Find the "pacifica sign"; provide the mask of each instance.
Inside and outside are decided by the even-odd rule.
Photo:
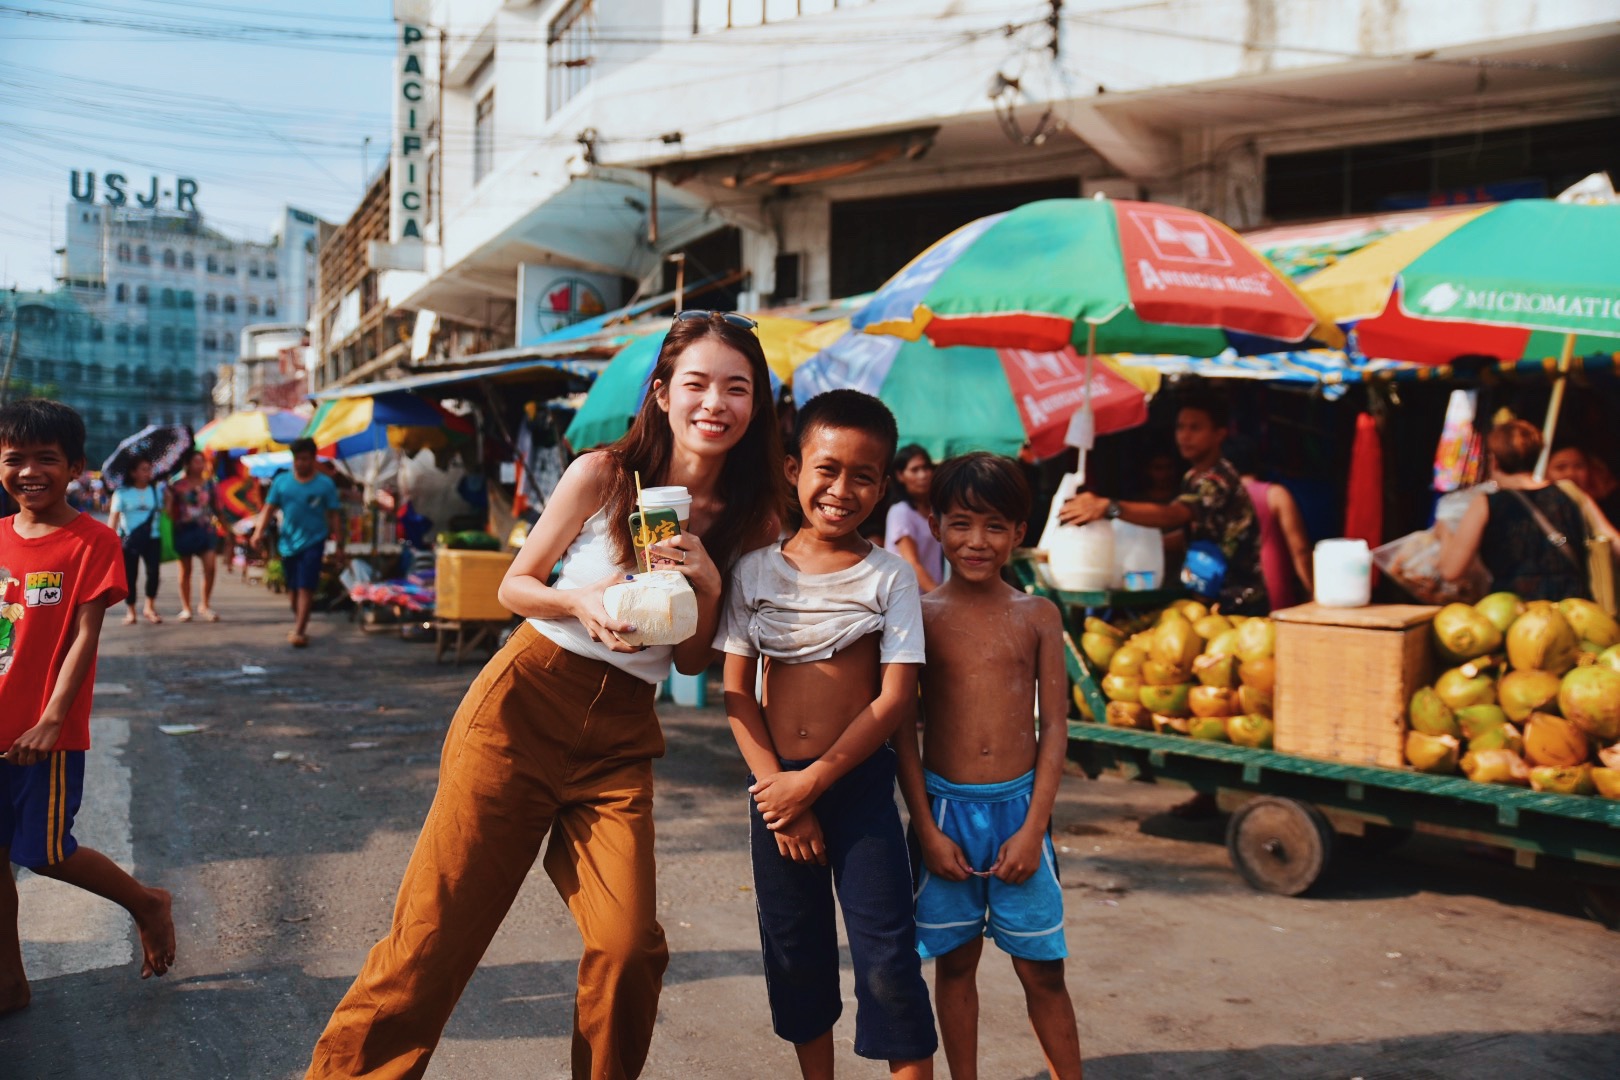
[[[426,207],[427,163],[423,135],[428,123],[427,80],[425,76],[426,40],[424,21],[411,17],[424,15],[420,4],[402,1],[395,4],[398,38],[395,92],[393,105],[394,131],[390,165],[390,243],[399,244],[403,241],[422,242]]]
[[[197,180],[185,177],[176,177],[173,188],[163,187],[158,176],[151,176],[145,191],[139,189],[125,190],[130,180],[119,171],[101,174],[102,198],[109,206],[122,207],[128,204],[131,196],[139,207],[146,209],[156,209],[162,200],[173,199],[173,209],[183,212],[196,212],[195,197],[198,190]],[[95,204],[97,196],[97,174],[89,171],[82,173],[74,169],[70,179],[70,194],[75,201],[86,204]]]

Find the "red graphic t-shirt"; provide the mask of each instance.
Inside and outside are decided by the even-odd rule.
[[[71,647],[77,608],[95,601],[110,605],[123,601],[128,594],[119,541],[111,529],[82,513],[70,523],[40,538],[28,539],[17,534],[14,517],[0,519],[0,752],[8,751],[15,739],[39,722]],[[88,750],[90,743],[89,720],[92,704],[94,661],[89,673],[65,721],[55,751]]]

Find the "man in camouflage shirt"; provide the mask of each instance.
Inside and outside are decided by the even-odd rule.
[[[1138,502],[1117,502],[1085,491],[1063,505],[1059,517],[1064,523],[1079,525],[1102,519],[1121,519],[1134,524],[1165,530],[1188,529],[1190,542],[1207,541],[1219,547],[1228,562],[1218,602],[1221,611],[1228,614],[1265,614],[1270,607],[1261,567],[1259,526],[1256,512],[1236,468],[1220,455],[1229,428],[1225,409],[1215,401],[1197,401],[1184,404],[1178,412],[1175,436],[1179,452],[1190,463],[1177,500],[1167,505]]]

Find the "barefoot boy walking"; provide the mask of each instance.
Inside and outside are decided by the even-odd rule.
[[[12,862],[121,904],[137,922],[143,950],[142,978],[164,974],[174,961],[175,943],[168,892],[142,885],[101,853],[79,845],[71,831],[81,800],[97,650],[105,610],[128,596],[120,545],[113,531],[73,509],[65,500],[69,481],[84,469],[85,428],[79,414],[61,403],[31,398],[0,407],[0,483],[21,509],[0,522],[0,718],[0,862],[7,865],[0,886],[0,1014],[26,1007],[31,997],[21,958],[17,889],[8,864]]]
[[[935,997],[945,1054],[953,1080],[977,1078],[978,998],[975,977],[985,936],[1009,954],[1025,995],[1028,1014],[1053,1080],[1080,1080],[1081,1066],[1076,1020],[1065,982],[1062,896],[1048,829],[1065,759],[1068,691],[1060,612],[1049,600],[1026,595],[1001,581],[1000,571],[1024,535],[1032,495],[1015,462],[976,452],[950,460],[936,470],[931,489],[933,524],[951,571],[947,583],[921,599],[928,656],[923,675],[924,744],[920,760],[915,735],[908,730],[897,736],[900,781],[923,862],[916,900],[919,951],[937,959]],[[1038,685],[1041,726],[1037,737],[1034,718]]]
[[[918,667],[923,658],[917,579],[905,561],[860,537],[858,528],[880,501],[897,441],[895,421],[881,401],[854,391],[839,389],[813,398],[800,413],[798,448],[788,461],[788,479],[796,488],[803,523],[789,539],[744,555],[733,572],[726,619],[715,644],[725,656],[725,700],[734,735],[753,775],[750,842],[768,994],[776,1035],[794,1044],[804,1078],[834,1076],[833,1027],[843,1009],[833,893],[843,911],[855,975],[856,1055],[888,1062],[892,1076],[921,1080],[932,1076],[937,1039],[915,942],[907,852],[894,794],[895,756],[885,742],[914,716]],[[755,701],[755,674],[759,656],[765,656],[764,700]]]

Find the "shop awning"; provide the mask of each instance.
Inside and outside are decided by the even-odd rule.
[[[1331,401],[1343,396],[1348,385],[1372,379],[1435,378],[1441,370],[1431,366],[1387,360],[1374,360],[1335,350],[1299,350],[1250,356],[1239,356],[1232,352],[1209,358],[1174,355],[1117,354],[1114,359],[1123,364],[1152,368],[1165,376],[1196,376],[1213,379],[1238,379],[1281,383],[1319,390]]]
[[[332,387],[312,395],[316,401],[336,400],[401,392],[413,392],[484,380],[503,382],[522,381],[544,373],[552,373],[559,377],[595,378],[606,364],[606,358],[535,357],[536,348],[528,347],[479,354],[471,359],[487,362],[480,366],[425,373],[350,386]]]

